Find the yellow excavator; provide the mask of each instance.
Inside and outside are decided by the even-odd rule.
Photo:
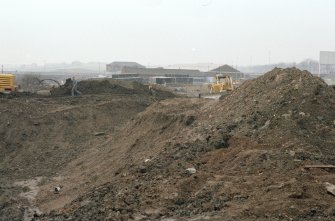
[[[7,94],[17,90],[17,88],[15,84],[15,76],[12,74],[0,74],[0,93],[7,93]]]
[[[234,90],[233,80],[231,76],[218,74],[218,75],[215,76],[215,83],[211,84],[210,87],[210,94],[226,92],[224,91],[230,91]]]

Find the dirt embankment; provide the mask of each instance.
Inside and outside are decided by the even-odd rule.
[[[41,97],[18,93],[13,95],[5,95],[0,98],[0,112],[1,116],[0,123],[0,133],[1,137],[0,146],[0,198],[0,219],[21,220],[23,216],[28,217],[26,213],[30,210],[28,206],[36,200],[27,200],[18,193],[24,191],[28,192],[35,187],[20,186],[14,183],[27,182],[31,180],[39,180],[38,187],[50,181],[54,185],[59,185],[58,179],[63,168],[83,153],[91,149],[93,150],[102,143],[106,142],[110,136],[120,130],[124,124],[148,107],[152,102],[169,97],[174,97],[172,93],[156,90],[155,94],[149,93],[147,87],[141,86],[130,88],[118,85],[119,93],[94,93],[72,98],[71,96]],[[109,91],[103,88],[111,85],[98,85],[100,90]]]
[[[321,80],[308,73],[294,69],[276,69],[257,79],[245,83],[231,94],[220,101],[189,99],[175,99],[163,101],[152,105],[130,122],[115,136],[99,147],[99,151],[82,154],[81,162],[86,171],[80,172],[73,161],[64,172],[69,180],[86,181],[87,190],[78,193],[80,196],[62,208],[40,218],[43,219],[72,219],[149,220],[180,219],[218,220],[333,220],[335,216],[334,196],[327,193],[323,183],[327,182],[335,184],[335,175],[333,170],[314,169],[308,170],[303,167],[308,164],[335,164],[335,132],[334,115],[335,91]],[[56,197],[63,198],[76,187],[69,183],[68,190]],[[77,171],[73,177],[66,171]],[[90,189],[91,183],[98,186]],[[95,171],[95,178],[89,175]]]

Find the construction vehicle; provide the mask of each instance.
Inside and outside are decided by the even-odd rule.
[[[208,87],[210,91],[209,93],[203,93],[199,94],[199,98],[204,98],[219,99],[220,97],[228,94],[228,92],[234,90],[234,83],[232,77],[227,75],[226,75],[219,74],[214,77],[214,83],[208,85]]]
[[[230,91],[234,90],[234,87],[232,77],[230,76],[218,74],[218,75],[215,76],[215,83],[211,84],[210,87],[210,94],[217,93],[221,93],[226,91]]]
[[[12,74],[0,74],[0,93],[7,93],[7,94],[17,90],[17,87],[15,85],[15,76]]]

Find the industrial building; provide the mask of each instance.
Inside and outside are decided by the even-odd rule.
[[[235,79],[240,79],[244,77],[244,74],[228,65],[224,65],[212,70],[208,72],[202,72],[198,70],[186,69],[175,69],[153,68],[137,67],[141,65],[134,62],[124,62],[120,63],[114,62],[110,64],[110,70],[119,70],[119,67],[124,66],[117,73],[112,75],[112,79],[125,80],[132,80],[137,81],[141,83],[148,84],[158,84],[173,85],[188,84],[188,85],[209,83],[213,81],[213,77],[218,74],[230,75]]]

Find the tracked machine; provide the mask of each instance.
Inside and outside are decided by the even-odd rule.
[[[216,75],[215,78],[215,83],[211,84],[210,87],[210,94],[221,93],[226,91],[230,91],[234,90],[234,88],[233,81],[231,76],[223,75]]]
[[[12,74],[0,74],[0,93],[3,93],[8,94],[12,92],[17,90],[17,88],[15,84],[15,76]]]
[[[219,99],[222,95],[226,94],[231,91],[234,90],[234,85],[232,77],[227,75],[226,75],[219,74],[214,77],[215,78],[214,83],[208,85],[209,89],[209,93],[203,94],[199,94],[199,98],[206,98]]]

